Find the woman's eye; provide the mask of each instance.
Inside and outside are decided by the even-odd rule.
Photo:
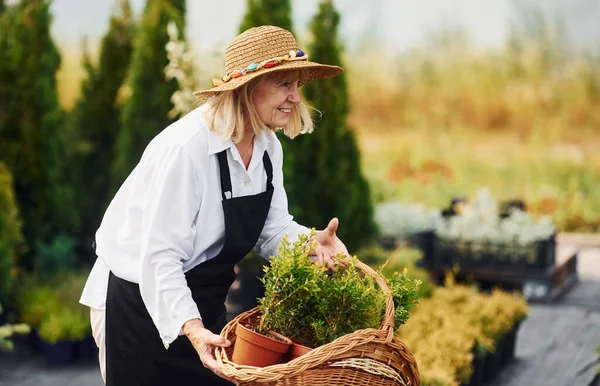
[[[291,83],[292,82],[285,82],[281,83],[282,88],[283,87],[287,87],[286,88],[290,87]]]

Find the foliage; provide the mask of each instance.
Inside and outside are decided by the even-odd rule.
[[[74,108],[69,114],[68,128],[72,144],[69,148],[71,152],[70,179],[76,193],[74,204],[80,217],[80,226],[77,231],[78,243],[83,247],[81,251],[87,255],[93,255],[91,247],[95,232],[99,225],[110,196],[110,176],[109,171],[115,156],[115,142],[120,130],[120,118],[122,103],[122,88],[131,57],[134,28],[132,11],[128,0],[119,0],[119,10],[111,16],[108,33],[101,40],[98,63],[93,63],[88,53],[84,54],[83,68],[86,74],[81,85],[81,94]]]
[[[72,206],[72,190],[65,182],[65,139],[61,130],[62,112],[59,105],[56,84],[56,75],[61,59],[50,33],[51,16],[49,0],[42,0],[33,2],[22,0],[7,6],[0,16],[0,29],[11,33],[0,33],[1,56],[0,61],[0,161],[4,162],[13,175],[15,195],[24,224],[23,228],[29,250],[22,260],[23,265],[31,268],[35,254],[35,246],[38,241],[48,241],[56,231],[67,231],[76,225],[75,213]]]
[[[85,313],[71,307],[61,307],[49,311],[40,323],[38,330],[39,335],[46,343],[53,344],[59,341],[76,341],[81,340],[89,334],[90,328],[89,319]],[[84,308],[81,304],[79,307]]]
[[[367,328],[379,328],[385,308],[385,295],[378,286],[373,277],[364,274],[358,267],[358,260],[355,256],[347,262],[345,267],[332,272],[323,267],[312,263],[308,256],[315,243],[309,242],[309,235],[301,235],[293,245],[284,238],[281,242],[276,256],[272,259],[270,267],[265,267],[265,274],[262,280],[265,286],[265,296],[259,300],[259,307],[262,313],[260,330],[267,331],[271,329],[302,342],[306,345],[313,347],[321,346],[354,331]],[[416,304],[419,282],[411,280],[403,274],[397,272],[387,281],[392,293],[396,308],[397,326],[405,322],[412,307]]]
[[[6,299],[12,292],[17,266],[17,260],[23,251],[24,241],[21,228],[22,224],[19,215],[13,190],[12,177],[4,164],[0,161],[0,301]]]
[[[167,28],[168,23],[172,21],[176,24],[179,31],[184,31],[185,0],[147,0],[143,15],[139,22],[134,40],[133,50],[126,87],[129,95],[122,109],[121,124],[122,129],[118,132],[116,155],[113,166],[113,187],[114,191],[122,183],[138,162],[145,148],[150,140],[173,121],[168,115],[171,108],[171,96],[179,87],[176,80],[165,81],[164,69],[168,64],[168,59],[164,51],[169,39]]]
[[[74,248],[75,243],[73,238],[65,234],[59,234],[49,243],[45,243],[37,245],[37,254],[35,270],[39,278],[46,278],[54,276],[59,273],[73,271],[76,267],[76,261],[77,257]]]
[[[346,120],[349,109],[345,73],[332,79],[312,81],[302,87],[304,95],[316,109],[322,112],[322,117],[316,124],[316,131],[308,135],[301,135],[292,140],[281,138],[284,149],[284,165],[285,185],[290,204],[290,211],[300,223],[308,224],[323,229],[333,217],[338,217],[340,222],[338,234],[350,251],[354,251],[374,237],[376,231],[374,221],[369,187],[362,173],[360,165],[360,154],[356,141],[354,131],[348,127]],[[311,22],[312,43],[307,50],[312,60],[321,63],[343,66],[341,55],[342,49],[338,40],[338,27],[340,18],[331,1],[322,1],[319,6],[319,10]]]
[[[259,307],[263,316],[258,329],[263,333],[271,329],[290,337],[296,338],[309,334],[307,320],[306,310],[312,307],[312,296],[318,296],[320,290],[316,278],[325,272],[326,268],[312,263],[308,255],[312,246],[309,242],[309,237],[315,234],[313,230],[309,235],[300,235],[297,241],[291,244],[285,235],[278,246],[277,255],[271,259],[271,264],[264,267],[264,275],[260,278],[265,288],[265,296],[259,299]]]
[[[239,29],[240,33],[252,27],[264,25],[274,25],[292,32],[291,4],[289,0],[246,0],[246,11]]]
[[[467,381],[472,373],[472,362],[474,353],[481,354],[495,351],[495,343],[517,323],[527,316],[527,302],[519,295],[496,291],[489,295],[480,294],[473,288],[455,285],[450,278],[447,287],[440,287],[435,290],[431,298],[421,300],[412,312],[409,321],[397,330],[397,337],[403,341],[415,356],[419,365],[422,385],[432,385],[457,386]]]
[[[29,327],[25,324],[18,324],[16,325],[0,325],[0,351],[9,351],[13,349],[13,345],[10,339],[13,335],[18,334],[28,334],[30,331]],[[0,315],[3,312],[2,305],[0,302]]]
[[[418,299],[430,297],[434,290],[434,286],[426,270],[417,267],[416,264],[422,257],[422,252],[415,248],[405,247],[401,247],[391,251],[386,250],[376,244],[373,244],[360,248],[356,253],[362,262],[370,266],[371,268],[379,270],[386,279],[390,280],[398,272],[416,282],[420,282],[418,289]]]
[[[40,335],[50,343],[60,339],[79,339],[90,330],[89,319],[89,309],[79,303],[79,298],[88,276],[89,272],[67,272],[56,274],[50,277],[40,277],[33,275],[25,276],[20,284],[20,290],[17,299],[17,304],[22,321],[33,328],[43,329],[43,336],[40,330]]]

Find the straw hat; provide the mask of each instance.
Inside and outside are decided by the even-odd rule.
[[[221,79],[212,79],[215,87],[193,93],[199,99],[204,99],[218,94],[223,91],[234,90],[258,76],[275,71],[294,69],[305,69],[308,77],[300,80],[301,84],[314,79],[324,79],[336,76],[343,72],[342,67],[321,64],[308,61],[308,54],[299,48],[294,36],[287,30],[274,26],[267,25],[248,29],[233,40],[226,49],[225,56],[225,73]]]

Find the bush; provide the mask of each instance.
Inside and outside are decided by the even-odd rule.
[[[90,328],[89,319],[83,310],[85,306],[75,307],[69,306],[65,307],[60,307],[49,312],[41,322],[38,331],[41,338],[49,344],[53,344],[59,341],[78,341],[83,339],[89,334]]]
[[[20,324],[16,325],[0,325],[0,351],[9,351],[13,349],[13,345],[10,339],[14,334],[26,334],[30,331],[29,327],[25,324]],[[2,305],[0,302],[0,315],[3,312]]]
[[[79,298],[88,275],[85,271],[80,273],[62,273],[47,277],[28,276],[23,279],[17,300],[18,307],[22,321],[34,328],[40,330],[40,335],[47,341],[51,343],[57,340],[68,339],[76,340],[83,338],[90,329],[88,308],[79,303]]]
[[[453,285],[450,279],[447,287],[436,288],[431,298],[421,300],[419,305],[414,309],[408,322],[397,330],[397,335],[409,348],[418,361],[422,385],[456,386],[467,382],[473,370],[472,365],[474,354],[481,355],[495,351],[495,343],[527,315],[527,303],[522,297],[495,290],[491,295],[480,294],[473,287]]]
[[[431,280],[427,271],[420,268],[416,267],[416,263],[422,258],[422,253],[419,249],[403,247],[390,251],[383,248],[376,244],[372,244],[357,251],[356,254],[362,262],[374,269],[379,269],[388,280],[397,272],[403,272],[403,275],[414,281],[418,281],[421,283],[418,289],[418,298],[424,298],[430,297],[434,289],[434,285]]]
[[[265,296],[259,300],[259,307],[262,313],[260,330],[264,332],[271,329],[289,337],[297,339],[306,345],[313,347],[324,345],[342,336],[361,329],[380,327],[385,309],[386,297],[372,276],[364,273],[358,267],[358,259],[354,257],[347,261],[345,267],[332,272],[325,267],[314,264],[309,260],[308,253],[315,245],[309,242],[310,235],[301,235],[294,244],[289,243],[285,237],[281,242],[276,256],[272,259],[270,267],[266,267],[263,282],[265,286]],[[395,272],[388,281],[396,308],[397,326],[405,322],[412,307],[417,303],[419,282],[410,279],[403,273]]]

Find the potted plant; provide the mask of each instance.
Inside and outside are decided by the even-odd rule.
[[[302,235],[293,245],[284,239],[281,244],[277,255],[265,271],[263,282],[265,286],[265,296],[259,300],[259,308],[262,312],[261,321],[264,328],[276,331],[294,340],[296,345],[303,345],[309,347],[318,347],[357,330],[368,328],[378,328],[381,323],[385,308],[386,295],[381,291],[373,277],[364,274],[359,267],[359,260],[355,256],[344,261],[345,266],[332,273],[324,266],[312,264],[307,252],[315,246],[309,241],[314,231],[308,235]],[[410,280],[404,273],[397,272],[387,281],[396,304],[396,318],[398,325],[406,320],[408,312],[417,301],[417,289],[420,282]],[[295,347],[292,357],[298,356]]]
[[[85,338],[89,330],[89,321],[76,309],[66,306],[62,306],[50,312],[42,321],[39,328],[39,335],[42,341],[43,347],[47,362],[52,365],[65,365],[70,363],[74,358],[76,344]]]
[[[290,331],[298,331],[303,327],[303,321],[296,317],[302,308],[306,306],[306,301],[318,288],[314,279],[316,270],[325,270],[313,264],[308,256],[310,249],[309,238],[315,234],[313,230],[309,235],[300,235],[295,243],[290,243],[285,235],[279,246],[277,254],[272,260],[270,265],[264,267],[265,274],[261,280],[265,287],[265,296],[259,300],[260,317],[256,320],[238,324],[236,328],[236,340],[233,355],[233,362],[240,364],[245,364],[262,367],[283,362],[292,342],[289,338],[298,338],[295,333],[290,335]]]

